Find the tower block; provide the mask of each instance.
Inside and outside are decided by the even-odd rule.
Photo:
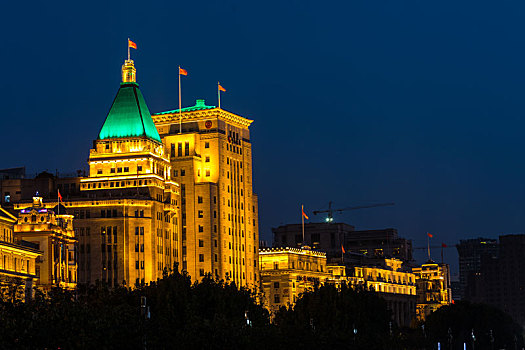
[[[249,127],[253,121],[213,106],[207,106],[203,100],[197,100],[195,107],[182,108],[179,120],[179,109],[155,114],[152,117],[164,144],[168,148],[171,168],[171,175],[180,185],[181,192],[182,250],[182,266],[195,281],[208,273],[215,277],[231,281],[241,286],[254,287],[258,284],[258,251],[259,241],[257,196],[253,193],[252,174],[252,151]]]
[[[89,155],[89,176],[81,179],[80,186],[83,199],[75,199],[65,203],[68,209],[80,213],[76,227],[79,244],[79,282],[93,284],[97,279],[111,286],[144,284],[162,278],[164,269],[173,268],[178,261],[180,248],[178,208],[180,191],[179,185],[172,180],[169,153],[162,143],[138,84],[135,80],[136,71],[132,60],[126,60],[122,68],[122,82],[109,112]]]

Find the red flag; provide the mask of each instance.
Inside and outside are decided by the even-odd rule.
[[[345,250],[343,244],[341,245],[342,253],[345,254]]]
[[[183,75],[187,76],[188,74],[186,70],[182,68],[179,67],[179,75]]]
[[[447,248],[447,245],[444,243],[442,243],[442,248]]]
[[[304,210],[304,206],[302,206],[302,216],[308,220],[310,218],[305,214]]]
[[[128,39],[128,47],[135,49],[137,49],[137,47],[136,43]]]
[[[58,195],[59,203],[64,201],[63,200],[62,194],[61,196],[59,189],[58,191]]]
[[[433,238],[433,235],[429,233],[427,233],[427,236],[431,238]]]
[[[219,91],[227,92],[226,91],[226,89],[221,86],[219,82],[218,87]]]

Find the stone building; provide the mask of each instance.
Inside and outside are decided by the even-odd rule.
[[[42,255],[37,261],[36,266],[37,286],[45,290],[49,290],[53,287],[59,287],[67,289],[75,289],[77,284],[76,240],[73,225],[73,216],[66,213],[64,207],[61,214],[58,206],[53,209],[46,208],[41,197],[34,196],[32,206],[21,209],[19,213],[18,223],[14,226],[14,230],[16,239],[22,242],[28,242],[37,250],[41,251]],[[29,261],[24,262],[30,267],[32,263]]]
[[[32,294],[32,288],[35,284],[38,278],[36,263],[37,259],[42,255],[40,251],[26,242],[20,242],[15,240],[14,228],[17,221],[17,217],[0,207],[0,288],[4,292],[15,287],[18,289],[16,297],[30,297]]]
[[[450,281],[450,269],[448,264],[440,263],[436,263],[432,261],[428,261],[428,262],[412,269],[412,272],[416,275],[417,299],[417,317],[419,320],[423,320],[431,313],[441,307],[452,303],[452,295]]]
[[[197,100],[196,106],[154,114],[153,119],[164,144],[170,151],[171,176],[180,184],[181,193],[182,243],[182,267],[196,280],[208,273],[222,279],[235,281],[237,285],[256,288],[259,282],[258,275],[258,252],[259,244],[257,195],[253,191],[252,162],[252,149],[249,127],[253,121],[213,106],[207,106],[203,100]]]

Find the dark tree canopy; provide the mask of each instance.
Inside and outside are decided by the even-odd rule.
[[[428,317],[423,331],[421,323],[417,328],[399,330],[390,322],[391,316],[383,299],[376,292],[344,285],[339,290],[328,284],[301,295],[295,306],[278,310],[271,325],[268,312],[259,303],[261,299],[249,290],[207,276],[200,282],[192,283],[187,275],[175,272],[166,274],[162,280],[134,289],[120,288],[110,289],[103,285],[80,286],[76,293],[55,289],[46,294],[37,292],[33,300],[26,302],[19,301],[17,287],[0,289],[0,349],[247,349],[361,349],[365,350],[434,349],[439,341],[442,350],[461,349],[464,341],[471,339],[472,328],[476,337],[475,349],[520,349],[523,345],[522,330],[507,314],[488,306],[461,302],[438,310]],[[146,308],[140,307],[145,296]]]
[[[441,343],[444,350],[453,349],[463,349],[463,343],[467,343],[468,349],[472,349],[472,333],[474,333],[475,341],[474,345],[476,349],[521,349],[523,346],[522,328],[507,314],[500,310],[488,305],[472,303],[464,301],[461,301],[454,304],[442,307],[427,317],[425,324],[425,331],[430,342],[434,344]]]
[[[390,326],[390,313],[387,309],[385,301],[374,292],[360,288],[356,289],[343,285],[340,291],[330,284],[315,289],[313,292],[304,293],[293,308],[282,308],[277,314],[274,321],[280,333],[290,346],[301,346],[323,348],[330,347],[360,349],[388,349]]]

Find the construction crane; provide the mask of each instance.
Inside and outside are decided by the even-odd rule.
[[[344,211],[361,209],[378,207],[391,206],[395,205],[395,203],[382,203],[370,205],[357,206],[353,207],[348,207],[340,209],[332,209],[332,202],[330,201],[329,203],[328,210],[321,210],[313,211],[313,214],[316,215],[322,213],[327,213],[327,218],[324,220],[327,222],[333,222],[333,213],[336,212],[340,213]]]

